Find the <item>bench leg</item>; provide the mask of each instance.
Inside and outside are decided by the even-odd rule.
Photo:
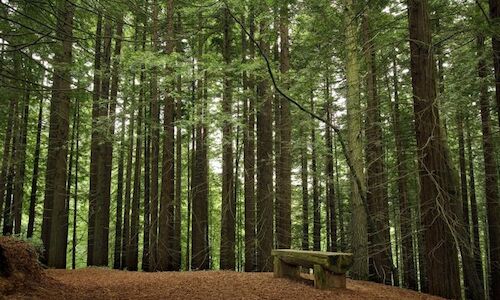
[[[321,265],[314,265],[314,285],[316,288],[323,289],[346,288],[346,278],[345,274],[335,274],[329,271],[324,269]]]
[[[300,279],[300,267],[298,266],[291,265],[284,262],[279,258],[278,257],[274,257],[274,277],[281,278],[279,277],[284,277],[294,279]]]

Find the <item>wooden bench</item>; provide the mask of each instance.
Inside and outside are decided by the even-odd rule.
[[[353,264],[353,255],[349,253],[323,252],[319,251],[307,251],[286,249],[272,250],[272,255],[274,258],[274,277],[282,278],[301,279],[305,278],[314,280],[314,287],[321,289],[346,288],[346,273]],[[307,268],[307,274],[301,275],[301,268]],[[309,269],[313,269],[313,277],[309,273]]]

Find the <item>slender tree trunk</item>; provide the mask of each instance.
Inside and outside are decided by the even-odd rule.
[[[13,137],[12,139],[13,129],[14,113],[16,105],[16,98],[12,97],[9,104],[9,108],[6,128],[5,133],[3,153],[2,162],[2,168],[0,171],[0,219],[2,218],[3,214],[4,203],[7,180],[8,173],[9,167],[10,169],[11,144],[13,144]]]
[[[76,123],[76,141],[75,164],[75,178],[74,182],[75,188],[74,194],[73,211],[72,246],[72,269],[76,269],[76,258],[77,236],[77,217],[78,199],[78,195],[79,189],[78,191],[79,161],[79,153],[80,123],[80,103],[78,97],[76,100],[76,109],[77,113],[76,116],[77,120]]]
[[[472,142],[470,126],[466,126],[467,130],[467,147],[469,167],[469,191],[471,210],[471,218],[473,238],[474,252],[476,267],[481,282],[483,282],[484,287],[484,270],[482,260],[482,255],[480,245],[479,229],[478,210],[478,204],[476,196],[475,185],[474,162],[474,157],[472,147]],[[470,123],[467,120],[467,125]]]
[[[301,164],[301,175],[302,197],[302,250],[309,250],[309,194],[308,187],[309,183],[308,180],[308,139],[301,126],[301,137],[305,137],[302,142],[303,143],[300,148]]]
[[[7,182],[5,200],[5,208],[3,214],[4,223],[3,224],[2,231],[3,235],[13,235],[13,217],[12,213],[13,209],[13,203],[14,183],[16,175],[19,151],[20,141],[20,132],[19,123],[22,121],[19,115],[19,110],[22,103],[21,101],[17,100],[14,108],[13,115],[12,143],[10,151],[9,164],[7,172]],[[17,59],[15,58],[15,65],[19,64],[16,63]],[[18,69],[16,66],[14,69]],[[17,95],[18,98],[21,95]]]
[[[146,101],[146,87],[141,88],[142,94],[142,99],[144,99],[144,128],[144,189],[143,224],[143,244],[142,267],[142,271],[151,271],[149,263],[150,247],[149,242],[150,232],[149,234],[150,226],[150,197],[151,193],[150,188],[151,180],[150,182],[151,156],[151,132],[150,128],[151,112],[151,105],[146,105],[151,102]],[[143,31],[143,46],[142,44],[143,51],[146,51],[147,25],[145,20],[145,28]],[[141,74],[143,80],[146,82],[146,74],[144,70],[144,75]]]
[[[289,102],[283,99],[279,103],[280,116],[279,121],[279,146],[280,146],[278,159],[279,161],[277,175],[276,188],[279,195],[276,199],[277,203],[276,222],[276,230],[277,234],[276,238],[277,248],[285,248],[287,249],[291,247],[291,153],[291,118]],[[288,88],[288,83],[287,74],[290,68],[289,37],[289,27],[288,29],[289,20],[288,3],[284,2],[280,5],[279,14],[280,54],[280,71],[285,88]]]
[[[140,75],[139,100],[137,120],[137,130],[135,154],[134,178],[130,217],[130,240],[127,255],[127,270],[134,271],[138,270],[139,248],[139,236],[140,228],[139,228],[141,200],[142,170],[143,140],[143,121],[144,116],[146,84],[145,66],[142,64]],[[147,25],[145,20],[143,26],[143,50],[145,49],[146,29]]]
[[[222,110],[224,117],[223,125],[222,166],[222,209],[221,232],[220,259],[220,268],[224,269],[235,270],[235,219],[236,207],[235,198],[233,194],[234,190],[233,131],[231,122],[232,116],[232,74],[228,69],[232,61],[231,52],[231,23],[228,9],[224,8],[222,12],[223,24],[223,56],[226,69],[224,72],[224,80]]]
[[[256,271],[256,224],[255,215],[256,211],[255,188],[255,110],[254,106],[255,96],[255,86],[254,75],[248,76],[247,89],[248,94],[245,100],[244,111],[244,117],[246,125],[244,130],[244,171],[245,217],[245,272]],[[249,21],[250,34],[253,38],[255,29],[254,22],[254,14],[253,7],[251,5]],[[253,43],[249,43],[248,48],[248,55],[252,61],[255,55],[255,47]],[[242,32],[243,41],[246,41],[245,35]]]
[[[418,288],[417,279],[417,271],[414,260],[414,242],[412,230],[412,218],[409,200],[408,182],[409,172],[407,164],[406,146],[404,142],[402,125],[401,120],[399,92],[399,82],[396,55],[393,58],[393,81],[394,93],[393,114],[393,127],[396,149],[397,180],[399,209],[400,214],[401,245],[403,272],[403,286],[415,290]]]
[[[499,128],[500,126],[500,36],[496,30],[493,34],[492,39],[493,56],[495,81],[496,93],[496,104],[498,123]],[[489,0],[490,14],[491,24],[498,25],[500,18],[500,0]],[[496,291],[500,293],[500,287],[498,287]],[[498,293],[494,295],[499,295]]]
[[[43,96],[40,96],[38,117],[37,124],[37,131],[35,147],[33,167],[33,171],[30,197],[29,212],[27,232],[27,237],[31,238],[33,237],[35,217],[37,197],[38,184],[39,168],[40,158],[41,138],[42,128],[43,106]]]
[[[151,120],[151,111],[145,107],[144,120],[144,134],[145,138],[144,143],[144,210],[143,221],[144,223],[143,230],[144,228],[143,241],[142,270],[148,272],[152,270],[149,265],[150,259],[149,257],[150,253],[150,247],[149,242],[150,232],[149,234],[150,226],[150,193],[151,195],[150,186],[151,152],[151,139],[150,128],[148,120]]]
[[[114,249],[114,254],[113,269],[120,269],[121,265],[122,224],[123,222],[123,188],[124,164],[125,130],[126,126],[125,121],[125,106],[123,103],[121,115],[121,132],[119,152],[117,182],[116,207],[115,238]],[[118,86],[119,82],[120,65],[121,45],[123,33],[123,21],[121,16],[117,22],[115,47],[114,51],[113,72],[112,79],[111,96],[110,109],[109,113],[110,119],[109,132],[114,135],[115,131],[116,110]],[[108,141],[106,145],[106,153],[109,160],[106,171],[107,180],[111,180],[111,173],[112,169],[108,167],[112,166],[113,143]]]
[[[149,263],[151,271],[157,271],[158,239],[158,200],[159,196],[158,192],[159,168],[159,147],[160,135],[159,104],[158,81],[158,68],[156,67],[152,69],[151,88],[152,93],[151,98],[151,148],[151,200],[150,223],[150,244]],[[152,34],[153,44],[153,51],[156,52],[159,50],[158,27],[158,0],[153,0]]]
[[[176,177],[175,182],[175,195],[174,228],[174,236],[175,236],[173,248],[174,252],[173,267],[176,270],[181,270],[182,264],[182,251],[181,247],[182,233],[182,219],[181,210],[182,188],[182,132],[180,124],[180,121],[182,117],[182,97],[176,97],[176,116],[175,118],[177,123],[176,128],[176,136],[175,140],[176,144],[176,161],[175,165],[176,169],[175,174]],[[176,86],[178,96],[182,94],[182,76],[178,74]],[[182,54],[181,44],[180,41],[177,45],[177,51]],[[180,30],[180,15],[178,15],[178,25]]]
[[[370,235],[370,242],[371,246],[370,253],[370,276],[377,282],[388,284],[392,284],[392,275],[396,276],[398,274],[392,274],[392,259],[390,239],[390,232],[387,186],[387,177],[385,163],[385,156],[383,144],[383,134],[381,126],[382,121],[380,114],[380,101],[378,95],[376,61],[376,52],[371,31],[371,26],[369,16],[370,12],[365,12],[363,19],[363,41],[365,56],[365,60],[368,70],[366,77],[367,103],[366,122],[366,154],[367,174],[367,199],[368,205],[373,222]]]
[[[26,152],[27,136],[29,112],[30,92],[30,87],[26,85],[25,97],[23,105],[22,116],[22,123],[21,130],[19,136],[19,146],[18,153],[16,161],[16,178],[14,184],[13,204],[14,234],[19,235],[21,234],[22,208],[23,201],[24,195],[24,189],[26,157]]]
[[[73,110],[71,133],[70,145],[69,160],[68,173],[66,193],[66,209],[69,217],[70,206],[71,192],[71,186],[73,183],[73,168],[75,152],[75,146],[77,125],[78,111],[78,107],[74,107]],[[69,227],[68,225],[66,231],[66,235],[68,235]],[[76,254],[72,252],[72,267],[73,265],[73,254]],[[74,239],[74,231],[72,237]],[[74,229],[74,224],[72,225],[73,229]],[[74,222],[74,216],[73,219]]]
[[[477,39],[479,60],[478,65],[478,70],[480,82],[480,106],[482,126],[483,150],[483,154],[485,173],[485,193],[488,223],[488,231],[490,255],[490,295],[491,299],[495,299],[500,298],[500,218],[500,199],[498,187],[498,178],[497,167],[495,157],[496,153],[495,144],[491,127],[489,99],[488,100],[487,69],[484,57],[484,37],[480,34]],[[500,88],[497,84],[497,89]]]
[[[56,35],[59,41],[54,49],[55,55],[54,59],[59,62],[54,69],[54,73],[50,114],[49,142],[47,158],[45,196],[44,201],[44,218],[42,226],[42,236],[48,267],[65,268],[66,264],[67,231],[68,219],[65,206],[66,201],[67,151],[66,144],[68,140],[70,95],[71,87],[71,72],[72,54],[74,6],[67,0],[61,0],[57,3],[59,8],[56,29]]]
[[[123,269],[127,267],[127,255],[128,249],[130,242],[130,219],[131,197],[132,183],[133,153],[134,145],[133,147],[134,138],[135,122],[134,105],[134,101],[132,100],[129,106],[130,124],[128,130],[128,142],[126,174],[125,183],[125,199],[123,223],[123,230],[121,256],[121,268]],[[133,76],[134,81],[136,76]]]
[[[351,225],[351,246],[354,257],[354,264],[351,270],[351,274],[354,279],[367,279],[369,274],[368,261],[368,236],[367,213],[363,205],[361,195],[365,191],[364,183],[362,143],[361,113],[360,94],[359,86],[360,82],[358,55],[357,53],[358,33],[356,0],[345,0],[346,8],[345,13],[347,58],[346,67],[347,89],[347,120],[348,144],[354,170],[358,178],[358,182],[363,186],[358,186],[355,180],[351,180],[351,208],[352,212]],[[351,173],[351,178],[355,175]]]
[[[100,164],[98,152],[99,148],[99,133],[96,126],[99,115],[99,101],[101,93],[101,63],[102,29],[102,13],[98,12],[95,39],[95,46],[94,50],[95,54],[94,59],[93,99],[92,112],[92,122],[91,151],[90,176],[89,208],[88,221],[87,263],[88,266],[94,265],[94,250],[95,218],[96,203],[98,196],[98,188],[99,184],[98,173],[99,175],[98,169]]]
[[[337,233],[335,201],[335,186],[334,171],[333,150],[332,129],[328,126],[325,133],[326,153],[325,161],[326,185],[326,203],[328,214],[327,224],[329,233],[327,237],[328,251],[337,252]],[[325,98],[326,98],[325,107],[326,119],[328,124],[332,124],[332,100],[330,94],[330,84],[328,75],[326,75],[326,79]]]
[[[312,175],[313,201],[313,251],[321,251],[321,209],[319,197],[318,173],[317,166],[317,154],[316,131],[316,125],[314,120],[312,120],[311,134],[312,154],[311,171]],[[314,112],[314,93],[315,92],[311,91],[311,111]]]

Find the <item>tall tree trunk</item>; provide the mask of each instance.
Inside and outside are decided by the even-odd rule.
[[[7,172],[7,182],[5,200],[5,208],[3,214],[4,223],[3,224],[2,231],[3,235],[13,235],[13,220],[12,215],[13,205],[12,201],[14,190],[14,183],[16,175],[17,164],[18,160],[20,141],[20,132],[19,123],[22,121],[19,115],[19,110],[22,105],[22,101],[17,100],[14,108],[13,115],[12,143],[10,151],[9,164]],[[16,66],[14,69],[18,69]],[[13,64],[17,65],[16,62]],[[15,96],[19,97],[20,95]]]
[[[493,58],[494,66],[495,74],[494,72],[495,77],[496,97],[495,96],[496,101],[496,105],[498,122],[498,126],[500,127],[500,34],[498,34],[498,31],[494,31],[492,38]],[[490,14],[491,23],[497,26],[500,21],[500,0],[489,0]],[[500,287],[497,287],[497,291],[500,292]],[[499,295],[498,293],[494,295]]]
[[[337,233],[335,201],[335,186],[334,171],[333,150],[332,129],[328,126],[325,133],[326,153],[325,161],[326,187],[326,208],[328,212],[328,217],[327,224],[329,233],[327,236],[328,251],[337,251]],[[325,107],[326,119],[328,124],[332,124],[332,115],[333,111],[332,104],[332,100],[330,94],[330,87],[329,76],[327,73],[326,78],[325,99],[326,97]]]
[[[121,255],[121,268],[123,269],[127,267],[127,255],[128,249],[130,242],[130,219],[131,197],[132,183],[133,153],[134,145],[133,147],[134,139],[135,122],[134,105],[133,99],[128,107],[129,107],[130,120],[130,124],[128,128],[128,138],[127,161],[126,171],[125,186],[125,200],[123,218],[123,230]],[[133,80],[135,80],[135,76],[133,76]]]
[[[362,23],[363,30],[363,41],[365,57],[365,61],[368,71],[366,77],[367,103],[366,122],[365,128],[367,141],[366,141],[367,187],[367,199],[368,205],[373,222],[370,234],[370,244],[372,245],[370,251],[370,276],[377,282],[388,284],[392,284],[392,275],[396,276],[398,274],[392,274],[392,259],[390,239],[389,211],[387,201],[388,197],[387,192],[387,174],[386,174],[383,132],[381,127],[380,102],[378,95],[376,61],[376,51],[371,30],[371,25],[369,17],[370,12],[365,12]]]
[[[36,209],[37,195],[38,186],[39,166],[40,158],[41,138],[42,128],[43,106],[43,96],[40,96],[38,117],[37,122],[37,130],[35,147],[33,167],[33,171],[30,197],[29,212],[27,232],[27,237],[32,238],[34,230],[34,226]]]
[[[291,247],[291,153],[291,118],[289,102],[283,99],[279,103],[280,116],[279,121],[279,148],[278,165],[276,187],[277,193],[276,202],[276,230],[277,234],[276,238],[277,248],[285,248],[287,249]],[[282,77],[282,81],[285,82],[285,88],[288,88],[288,83],[287,74],[290,68],[289,39],[289,27],[288,29],[289,19],[288,4],[286,1],[280,4],[279,13],[280,58],[280,72]],[[282,98],[278,94],[277,98]]]
[[[42,226],[42,237],[48,266],[58,268],[66,268],[66,257],[67,237],[65,228],[68,224],[68,216],[66,212],[66,201],[67,151],[66,144],[68,140],[70,95],[71,89],[71,74],[74,6],[69,0],[61,0],[57,3],[59,8],[56,29],[56,35],[59,41],[54,48],[55,55],[54,60],[60,62],[54,66],[54,73],[50,114],[49,142],[47,158],[45,196],[44,201],[44,218]]]
[[[181,270],[182,264],[182,249],[181,245],[182,233],[182,219],[181,210],[182,188],[182,132],[180,123],[182,116],[182,96],[182,76],[179,74],[176,81],[176,91],[178,96],[176,98],[175,116],[176,124],[176,135],[175,139],[176,147],[175,177],[175,199],[174,222],[174,238],[173,249],[174,253],[173,262],[173,270]],[[182,28],[180,11],[177,14],[177,28],[178,36],[182,34]],[[182,43],[179,39],[176,45],[176,51],[180,54],[182,54]]]
[[[472,142],[470,126],[466,126],[467,130],[467,147],[469,167],[469,193],[470,199],[472,231],[473,237],[474,255],[480,281],[484,283],[484,270],[482,260],[482,255],[480,245],[479,227],[478,212],[478,204],[476,196],[475,184],[474,161],[474,157],[472,147]],[[470,123],[467,120],[467,125]]]
[[[139,99],[137,121],[137,130],[135,154],[134,178],[130,217],[130,240],[127,255],[127,270],[134,271],[138,270],[139,249],[140,215],[141,200],[142,172],[143,139],[144,138],[143,131],[144,114],[146,101],[145,97],[146,89],[146,81],[145,66],[144,63],[141,67],[139,93]],[[147,23],[145,19],[143,24],[142,49],[145,50]]]
[[[174,146],[174,100],[172,93],[174,87],[173,81],[167,82],[167,90],[165,91],[164,118],[163,131],[164,129],[162,173],[161,194],[160,204],[159,221],[158,262],[158,269],[164,271],[173,269],[172,260],[174,255],[173,251],[174,227]],[[166,28],[167,34],[166,53],[171,54],[174,49],[174,0],[167,0],[167,21]],[[167,71],[171,71],[171,67],[167,66]]]
[[[477,39],[479,60],[478,65],[478,70],[480,82],[480,106],[482,126],[483,150],[483,154],[485,173],[485,192],[488,223],[488,231],[490,255],[490,295],[491,299],[495,299],[500,298],[500,218],[500,199],[498,187],[498,178],[497,167],[495,157],[496,153],[495,144],[491,128],[490,111],[488,92],[488,86],[486,81],[487,75],[487,69],[484,57],[484,37],[480,34]]]
[[[107,140],[114,135],[107,135],[111,132],[108,129],[110,102],[110,85],[112,34],[112,25],[110,20],[106,20],[104,28],[104,39],[102,63],[104,68],[101,80],[100,98],[98,104],[98,113],[97,111],[98,123],[96,129],[98,132],[96,137],[98,162],[96,180],[98,180],[97,185],[97,197],[95,200],[95,214],[94,232],[93,265],[102,266],[108,266],[109,217],[110,211],[110,190],[111,178],[112,156],[107,155],[107,148],[106,144],[113,142]]]
[[[429,291],[432,294],[444,297],[457,299],[461,297],[459,279],[457,246],[456,241],[459,237],[453,235],[454,228],[450,224],[461,220],[450,220],[452,213],[456,211],[458,191],[449,157],[440,121],[436,95],[435,67],[431,45],[431,36],[428,5],[427,0],[408,0],[409,24],[411,56],[411,68],[415,122],[415,128],[418,152],[420,185],[420,203],[422,219],[422,223],[426,231],[424,237],[425,261]],[[447,274],[448,280],[442,280],[443,274]]]
[[[407,162],[406,148],[405,144],[400,112],[399,85],[398,71],[396,55],[393,56],[393,83],[394,93],[393,114],[393,127],[396,150],[397,180],[399,209],[400,215],[401,245],[403,272],[403,286],[415,290],[418,288],[417,279],[417,271],[414,259],[414,242],[412,230],[412,216],[409,198],[408,183],[409,172]]]
[[[173,267],[176,270],[181,270],[182,264],[182,251],[181,247],[182,227],[181,203],[182,199],[182,130],[179,122],[182,116],[182,98],[178,97],[176,100],[176,136],[175,140],[176,144],[176,161],[175,165],[176,169],[175,174],[176,177],[175,182],[175,190],[174,233],[175,239],[173,248],[174,252]],[[182,95],[182,79],[180,74],[177,79],[177,94]]]
[[[311,133],[312,154],[311,169],[312,176],[313,200],[313,251],[321,251],[321,209],[319,197],[318,175],[317,162],[317,154],[316,131],[316,125],[314,120],[312,120]],[[311,91],[311,111],[314,112],[314,91]]]
[[[224,72],[224,80],[222,107],[224,118],[222,132],[223,130],[222,161],[222,209],[221,232],[220,259],[220,268],[234,270],[235,268],[235,221],[236,205],[233,193],[234,192],[233,131],[231,122],[232,116],[232,74],[228,69],[232,61],[231,48],[231,23],[228,9],[224,8],[222,12],[223,24],[223,57],[226,69]]]
[[[75,188],[74,194],[73,211],[72,246],[72,269],[76,269],[76,258],[77,236],[77,217],[78,199],[78,195],[79,189],[78,191],[79,161],[79,151],[80,143],[79,145],[80,131],[80,103],[77,97],[76,104],[76,112],[77,110],[76,119],[77,117],[76,126],[76,141],[75,164],[75,178],[74,182]]]
[[[151,140],[151,183],[150,187],[151,193],[150,226],[150,242],[149,265],[151,271],[157,271],[158,239],[158,200],[159,196],[158,192],[159,168],[159,147],[160,135],[159,104],[158,81],[158,68],[154,67],[152,71],[151,86]],[[153,0],[152,34],[153,44],[153,51],[155,52],[159,51],[158,26],[158,0]]]
[[[257,204],[257,262],[258,270],[265,272],[272,270],[271,251],[273,247],[273,169],[272,149],[273,147],[272,126],[272,97],[267,78],[259,78],[257,89],[259,104],[257,110]],[[260,46],[266,56],[269,52],[269,43],[266,41],[265,34],[267,26],[265,22],[261,20],[260,27]]]
[[[18,153],[16,161],[16,178],[14,184],[13,207],[14,234],[19,235],[21,234],[22,208],[23,201],[24,195],[24,189],[26,157],[27,132],[28,128],[29,107],[30,97],[30,87],[27,85],[26,87],[25,96],[22,113],[22,126],[20,123],[21,128],[19,136],[19,146]]]
[[[256,271],[256,223],[255,177],[255,109],[254,105],[255,97],[255,80],[253,75],[249,75],[247,85],[247,95],[245,100],[244,111],[245,126],[244,133],[244,180],[245,224],[245,272]],[[254,13],[253,6],[251,6],[249,20],[250,35],[253,39],[255,30],[254,19]],[[248,46],[248,53],[250,60],[253,60],[255,55],[255,48],[254,44],[250,42]],[[242,44],[246,47],[246,40],[244,32],[242,34],[244,43]],[[244,61],[246,53],[243,53]]]
[[[125,130],[126,126],[125,121],[124,105],[123,104],[121,115],[121,132],[119,152],[117,182],[116,207],[115,238],[114,249],[114,254],[113,269],[120,269],[121,263],[122,228],[123,194],[124,159]],[[108,129],[108,131],[112,137],[115,133],[116,110],[118,88],[119,82],[120,64],[121,46],[123,34],[123,21],[121,16],[116,25],[116,36],[114,54],[111,94],[110,108],[109,111],[110,123]],[[111,180],[112,167],[113,147],[112,141],[107,141],[106,146],[106,156],[108,161],[106,167],[106,180]]]
[[[3,213],[5,194],[7,183],[8,169],[9,171],[11,160],[10,162],[11,152],[11,144],[13,144],[13,139],[12,137],[13,133],[13,129],[14,113],[17,101],[16,97],[11,97],[9,104],[9,108],[6,128],[4,138],[4,142],[2,162],[2,168],[0,171],[0,220],[2,219]]]
[[[302,197],[302,250],[309,250],[309,194],[308,187],[309,183],[308,178],[308,139],[302,127],[300,129],[301,134],[299,136],[304,137],[300,148],[301,164],[301,175]]]
[[[100,112],[99,108],[99,104],[101,92],[101,59],[102,37],[102,15],[100,11],[97,17],[97,19],[95,38],[94,57],[93,101],[92,110],[92,122],[91,151],[90,176],[89,208],[88,219],[88,231],[87,254],[87,265],[89,266],[94,265],[94,250],[95,218],[96,203],[98,196],[99,179],[98,178],[98,169],[100,164],[99,159],[99,133],[97,129],[98,120]]]
[[[151,105],[146,105],[150,103],[150,102],[146,100],[146,86],[144,83],[141,92],[141,98],[143,102],[144,115],[144,144],[143,142],[144,150],[144,196],[143,203],[144,201],[143,212],[143,240],[142,271],[150,271],[149,261],[150,249],[149,241],[150,233],[149,234],[150,226],[150,183],[151,155],[151,132],[150,128],[151,112]],[[147,26],[147,20],[145,20],[142,41],[142,50],[146,52]],[[141,82],[146,82],[146,76],[145,67],[143,64],[143,74],[141,74]]]
[[[364,183],[362,143],[361,112],[360,96],[359,83],[360,85],[359,65],[357,52],[358,36],[358,28],[356,14],[356,0],[345,0],[346,8],[345,13],[347,58],[346,67],[347,89],[347,120],[348,142],[350,156],[352,160],[352,164],[358,180],[351,180],[351,208],[352,212],[351,225],[351,246],[354,257],[354,263],[351,274],[354,279],[367,279],[369,274],[368,265],[368,238],[367,213],[363,205],[361,196],[365,191]],[[358,186],[357,181],[363,186]],[[351,173],[351,178],[355,175]]]
[[[198,118],[195,131],[195,144],[193,156],[192,177],[192,242],[191,269],[196,270],[203,270],[209,268],[208,222],[208,163],[205,155],[206,149],[206,127],[204,123],[206,114],[204,94],[203,89],[204,83],[201,75],[203,71],[200,66],[198,70],[197,91],[196,99],[198,103],[195,104]],[[197,59],[202,60],[204,39],[200,36],[197,47]],[[201,28],[202,16],[200,13],[199,18],[199,27]]]

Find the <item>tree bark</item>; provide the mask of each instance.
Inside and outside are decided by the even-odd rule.
[[[312,175],[313,201],[313,251],[321,251],[321,209],[319,197],[318,175],[317,162],[317,154],[316,131],[316,125],[314,120],[311,120],[312,124],[311,128],[311,142],[312,146],[311,171]],[[314,93],[315,92],[311,91],[311,111],[314,112]]]
[[[399,92],[399,83],[398,74],[397,55],[393,56],[393,84],[394,90],[393,117],[393,127],[396,150],[397,180],[399,209],[400,215],[401,247],[403,262],[403,286],[416,291],[418,287],[417,280],[417,271],[414,259],[414,242],[412,230],[412,217],[409,197],[408,182],[409,173],[407,161],[406,149],[407,147],[404,138],[404,134],[401,119]]]
[[[245,100],[244,111],[245,126],[244,133],[244,173],[245,229],[245,272],[256,271],[256,223],[255,177],[255,110],[254,103],[256,95],[255,90],[255,77],[249,74],[247,85],[247,95]],[[250,6],[249,21],[250,34],[253,38],[255,29],[254,20],[254,13],[253,6]],[[253,43],[249,43],[248,48],[248,55],[253,62],[255,54],[255,47]],[[247,41],[244,37],[242,41]],[[241,36],[245,37],[244,32]]]
[[[222,209],[221,232],[220,259],[220,268],[224,269],[235,270],[235,220],[236,206],[235,199],[233,194],[234,190],[233,133],[233,127],[231,123],[232,115],[232,75],[228,70],[232,60],[231,51],[231,22],[228,9],[224,8],[222,12],[223,24],[223,45],[222,52],[225,65],[224,75],[222,107],[223,119],[222,130],[223,134],[222,141]]]
[[[38,117],[37,122],[37,131],[35,147],[33,167],[33,171],[30,197],[29,212],[27,232],[27,237],[32,238],[34,230],[35,215],[36,209],[37,196],[38,184],[39,168],[40,158],[41,138],[42,128],[43,106],[43,96],[40,96]]]
[[[345,0],[346,10],[345,8],[346,42],[347,57],[346,66],[347,92],[347,118],[348,146],[353,167],[359,182],[362,186],[358,186],[355,180],[351,180],[351,208],[352,212],[351,225],[351,245],[354,256],[354,262],[351,273],[354,279],[367,279],[369,274],[368,259],[368,236],[367,213],[363,204],[361,196],[364,192],[365,188],[364,183],[365,182],[363,168],[362,137],[361,118],[362,114],[361,109],[359,83],[360,85],[359,64],[357,52],[358,36],[358,29],[356,13],[356,0]]]
[[[151,196],[150,225],[150,242],[149,265],[151,271],[157,271],[158,239],[158,200],[159,196],[158,192],[159,168],[159,147],[160,135],[159,104],[158,81],[158,68],[154,67],[152,71],[151,86],[151,153],[151,186],[150,184]],[[153,46],[153,52],[159,52],[158,24],[158,0],[153,0],[152,34]]]
[[[457,299],[461,297],[460,290],[456,237],[451,232],[456,229],[451,227],[451,213],[456,210],[458,190],[453,177],[453,173],[440,122],[438,107],[436,103],[436,92],[435,67],[431,45],[431,36],[428,4],[426,0],[408,0],[409,24],[411,56],[411,68],[416,136],[418,152],[420,187],[420,201],[422,224],[426,230],[424,237],[425,260],[428,287],[431,294],[447,298],[453,298]],[[442,280],[443,274],[447,274],[448,280]]]
[[[257,86],[257,92],[259,103],[257,110],[257,204],[257,266],[258,271],[266,272],[272,270],[271,251],[273,247],[273,166],[272,150],[273,148],[272,125],[272,97],[267,78],[259,78]],[[269,52],[269,44],[266,40],[265,35],[267,24],[263,21],[261,21],[259,30],[261,35],[260,40],[260,46],[266,56]]]
[[[485,172],[485,193],[488,223],[488,231],[490,255],[490,295],[491,299],[496,299],[500,297],[500,217],[500,199],[498,187],[498,177],[496,161],[495,157],[496,153],[494,138],[491,128],[489,99],[488,94],[488,86],[486,81],[487,75],[487,70],[486,63],[484,59],[484,37],[480,34],[477,39],[479,60],[478,65],[478,70],[480,89],[480,97],[479,101],[481,114],[482,128],[483,152],[483,156]]]
[[[279,143],[278,170],[277,175],[276,188],[280,195],[276,197],[277,204],[276,221],[277,238],[276,236],[277,249],[282,248],[289,249],[291,246],[291,153],[291,122],[290,103],[283,98],[279,103],[280,116],[279,121]],[[279,7],[279,25],[280,47],[280,73],[286,90],[289,85],[287,75],[290,68],[289,35],[289,17],[288,4],[285,0]]]
[[[172,260],[174,255],[173,250],[174,228],[174,147],[174,99],[172,95],[173,87],[173,81],[167,82],[167,90],[165,91],[164,118],[163,130],[165,136],[163,142],[162,176],[159,221],[158,258],[158,270],[164,271],[173,269]],[[174,49],[174,0],[167,0],[167,17],[166,32],[167,30],[166,54],[171,54]],[[170,66],[167,66],[167,71],[171,71]]]
[[[70,95],[71,87],[71,74],[74,6],[67,0],[61,0],[57,3],[59,8],[56,29],[56,35],[59,41],[54,49],[55,55],[54,60],[60,63],[55,65],[51,100],[50,115],[49,141],[47,158],[45,196],[44,201],[44,218],[42,226],[42,236],[48,267],[62,268],[66,267],[67,228],[68,224],[68,217],[65,206],[66,202],[67,152],[66,144],[68,140]]]
[[[398,274],[392,274],[392,259],[390,239],[389,211],[387,201],[388,197],[387,192],[387,176],[386,171],[383,133],[381,128],[380,101],[378,95],[376,61],[376,51],[371,30],[369,12],[365,12],[362,23],[365,60],[368,71],[366,77],[367,103],[366,122],[365,128],[367,141],[365,150],[367,169],[367,198],[368,206],[373,222],[370,234],[370,240],[371,248],[369,252],[370,256],[370,276],[377,282],[392,285],[392,275],[396,276]]]
[[[99,133],[97,129],[97,121],[100,115],[99,102],[101,91],[101,59],[102,37],[102,12],[98,13],[95,37],[94,58],[93,100],[92,111],[92,124],[91,149],[90,178],[89,206],[88,221],[87,263],[88,266],[94,265],[94,251],[95,217],[96,203],[98,196],[99,179],[98,178],[98,169],[100,164],[99,159]]]

